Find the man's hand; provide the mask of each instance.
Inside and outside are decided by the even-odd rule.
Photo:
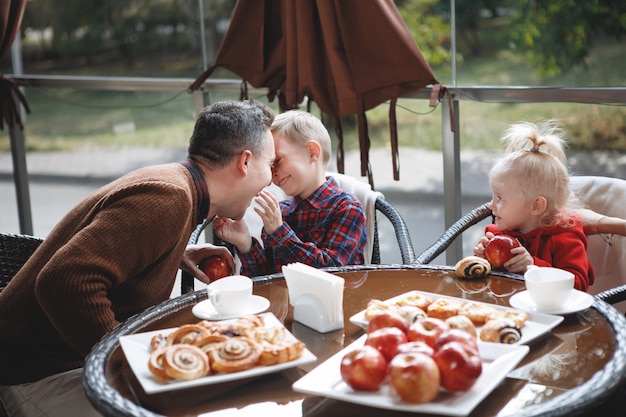
[[[188,245],[186,249],[180,264],[180,269],[192,275],[204,283],[209,284],[210,280],[208,276],[198,268],[198,264],[205,258],[212,255],[218,255],[224,258],[229,265],[232,271],[235,271],[235,262],[233,257],[228,248],[207,243],[203,244],[195,245]]]

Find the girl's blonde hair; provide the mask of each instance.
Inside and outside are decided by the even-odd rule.
[[[538,125],[533,123],[525,122],[512,125],[505,133],[501,140],[508,144],[505,155],[494,165],[489,174],[489,179],[505,174],[513,174],[517,179],[517,184],[521,192],[529,199],[542,196],[547,200],[547,206],[539,221],[542,227],[556,225],[569,226],[573,224],[566,213],[569,209],[572,199],[569,183],[569,173],[566,166],[566,158],[564,148],[566,141],[563,131],[559,129],[555,121],[549,120]]]
[[[322,160],[325,165],[329,163],[331,156],[331,140],[328,131],[322,122],[318,118],[307,112],[299,110],[289,110],[276,116],[272,124],[271,129],[272,133],[278,132],[283,134],[292,144],[300,145],[305,148],[309,141],[315,141],[320,145],[322,153]]]

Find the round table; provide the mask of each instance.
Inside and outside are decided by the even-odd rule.
[[[254,293],[270,300],[270,311],[318,358],[315,363],[245,380],[172,391],[158,394],[145,394],[129,366],[119,344],[120,336],[151,330],[170,328],[200,321],[191,312],[193,305],[207,298],[206,291],[199,291],[168,300],[127,320],[102,339],[89,355],[84,370],[84,385],[88,396],[96,408],[106,416],[151,416],[155,415],[184,416],[211,413],[228,415],[351,416],[405,416],[406,413],[369,407],[328,398],[301,394],[291,389],[292,383],[364,334],[363,329],[349,321],[350,317],[366,308],[368,301],[375,299],[383,300],[414,290],[507,306],[511,295],[526,290],[520,276],[496,272],[483,279],[472,281],[456,278],[452,267],[425,265],[369,265],[325,269],[344,278],[344,328],[326,333],[319,333],[293,320],[293,309],[289,303],[288,290],[282,273],[254,278]],[[560,324],[545,335],[529,343],[530,352],[472,412],[471,416],[515,415],[520,416],[566,416],[591,408],[605,401],[618,387],[626,375],[626,318],[604,301],[595,300],[591,308],[566,316]]]

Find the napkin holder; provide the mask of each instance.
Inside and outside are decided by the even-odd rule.
[[[343,308],[343,298],[344,282],[342,278],[301,263],[294,263],[282,267],[288,289],[290,302],[293,307],[294,320],[321,333],[330,332],[344,327]]]
[[[335,319],[331,315],[317,296],[313,294],[302,294],[293,302],[294,312],[294,320],[299,322],[321,333],[325,333],[339,329],[344,328],[343,317],[343,307]]]

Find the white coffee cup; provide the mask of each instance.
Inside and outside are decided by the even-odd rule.
[[[539,310],[546,311],[557,311],[564,306],[571,294],[574,288],[574,274],[568,271],[557,268],[549,267],[538,267],[533,265],[528,267],[526,273],[524,274],[526,287],[531,298]]]
[[[252,280],[248,277],[240,275],[234,275],[219,279],[209,284],[207,287],[208,296],[216,311],[221,315],[235,315],[244,310],[252,296]]]

